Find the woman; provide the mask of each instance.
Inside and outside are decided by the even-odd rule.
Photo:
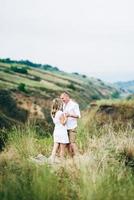
[[[54,140],[54,144],[52,152],[50,158],[53,163],[55,160],[57,150],[60,148],[60,157],[63,158],[65,154],[65,147],[69,142],[69,140],[67,130],[66,124],[67,118],[64,114],[62,110],[63,108],[63,103],[61,99],[59,98],[55,98],[52,103],[51,110],[51,116],[55,125],[53,135]]]

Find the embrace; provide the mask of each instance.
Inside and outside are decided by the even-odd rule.
[[[72,156],[76,155],[77,151],[76,141],[77,125],[77,119],[80,118],[80,113],[79,106],[76,102],[71,99],[69,93],[67,92],[63,92],[62,94],[61,92],[60,98],[55,98],[52,103],[51,110],[51,116],[55,126],[54,129],[53,135],[54,141],[54,143],[52,151],[50,158],[52,162],[55,162],[56,154],[59,151],[60,158],[64,158],[65,154],[65,148],[67,147],[69,154]]]

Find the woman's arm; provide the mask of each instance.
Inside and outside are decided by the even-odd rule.
[[[60,123],[63,125],[65,125],[67,120],[67,118],[63,113],[60,118]]]

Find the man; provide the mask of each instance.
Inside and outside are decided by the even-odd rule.
[[[77,119],[81,117],[80,113],[79,106],[76,102],[71,99],[69,93],[67,92],[63,92],[60,96],[61,100],[62,98],[63,104],[63,111],[67,117],[68,118],[66,124],[69,138],[69,142],[68,147],[69,151],[72,156],[75,155],[76,155],[77,151],[76,141],[76,137],[77,129],[76,131],[77,125]]]

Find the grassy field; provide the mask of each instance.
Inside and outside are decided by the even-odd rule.
[[[55,90],[60,90],[61,88],[52,83],[49,82],[45,80],[43,80],[43,82],[38,81],[34,81],[20,75],[16,74],[9,74],[5,72],[0,72],[0,78],[1,78],[7,82],[7,80],[10,84],[10,82],[15,84],[24,83],[28,86],[33,87],[39,88],[42,87],[52,90],[52,89]]]
[[[6,88],[10,89],[15,87],[15,84],[11,83],[8,82],[8,83],[5,81],[0,80],[0,89],[5,89]]]
[[[79,121],[77,140],[77,143],[79,151],[79,155],[72,159],[67,156],[65,161],[61,162],[61,164],[56,164],[50,165],[46,163],[41,165],[31,162],[30,157],[41,153],[47,157],[51,154],[53,139],[51,135],[46,137],[40,137],[36,131],[34,125],[26,125],[22,128],[13,128],[10,132],[4,151],[0,155],[0,200],[26,200],[24,199],[31,200],[37,199],[42,200],[46,199],[55,200],[65,199],[66,200],[125,200],[130,200],[134,199],[134,176],[133,172],[134,166],[134,130],[131,122],[127,121],[127,123],[121,122],[118,118],[118,129],[115,129],[113,122],[111,121],[102,125],[98,125],[95,117],[96,113],[97,108],[87,110],[87,112],[82,112],[82,117]],[[132,100],[129,104],[133,107],[134,103]],[[113,102],[114,105],[117,105],[117,102]],[[124,107],[128,104],[125,101]],[[118,106],[123,104],[118,102]]]

